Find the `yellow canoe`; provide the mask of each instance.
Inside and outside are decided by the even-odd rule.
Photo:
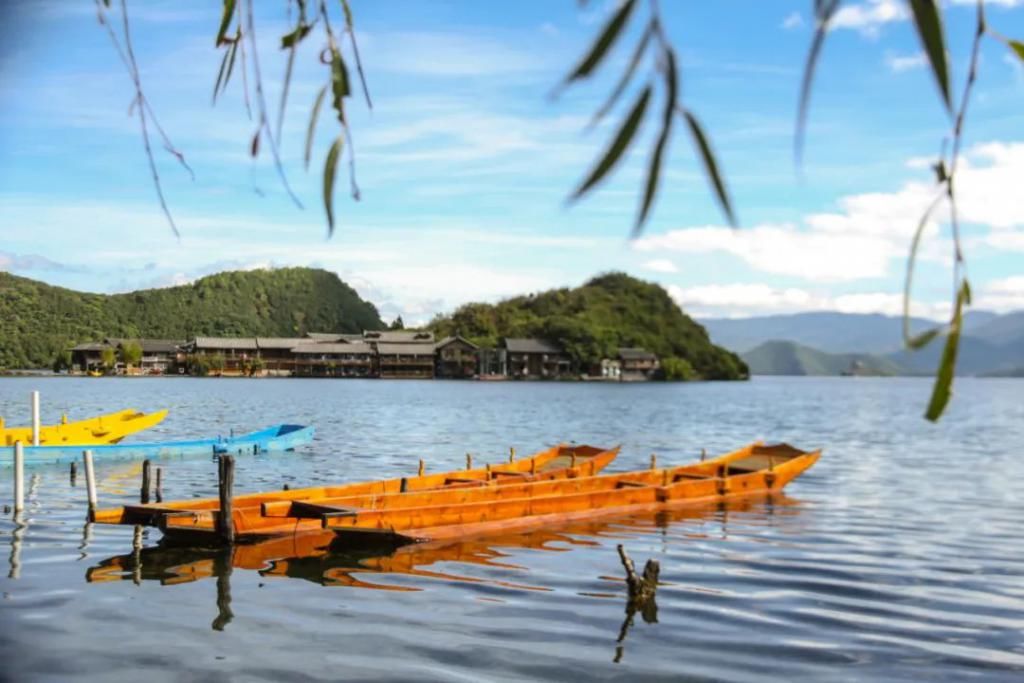
[[[68,423],[65,416],[59,425],[44,425],[40,427],[40,445],[96,445],[117,443],[127,436],[152,427],[161,422],[167,416],[167,410],[150,413],[143,413],[133,409],[127,409],[117,412]],[[0,445],[10,446],[19,441],[29,445],[32,440],[32,427],[16,427],[6,428],[0,418]]]

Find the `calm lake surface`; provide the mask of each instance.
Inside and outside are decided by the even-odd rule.
[[[21,529],[6,514],[0,522],[0,593],[0,671],[15,681],[329,681],[345,679],[516,680],[534,679],[901,680],[1024,680],[1024,380],[958,379],[952,409],[937,426],[921,418],[931,385],[920,379],[760,378],[748,383],[646,385],[328,380],[154,379],[0,379],[0,412],[12,425],[29,423],[29,391],[40,389],[46,423],[127,407],[171,410],[166,422],[137,440],[238,433],[281,421],[314,424],[316,443],[296,453],[237,457],[236,492],[414,474],[420,457],[431,471],[460,468],[469,451],[477,463],[504,461],[511,445],[523,456],[559,441],[624,446],[614,470],[644,467],[653,451],[662,463],[682,463],[760,438],[825,450],[821,462],[777,497],[726,508],[617,520],[421,549],[413,547],[391,557],[358,557],[288,548],[249,567],[243,557],[159,549],[160,531],[146,528],[133,561],[133,528],[86,525],[84,476],[72,486],[66,466],[28,468],[28,515]],[[623,634],[626,601],[616,544],[623,543],[638,565],[650,557],[662,563],[656,624],[636,615]],[[160,461],[165,500],[216,495],[216,462],[204,459]],[[141,463],[97,464],[100,507],[138,501]],[[10,468],[0,470],[0,504],[13,501]]]

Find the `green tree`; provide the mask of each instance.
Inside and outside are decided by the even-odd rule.
[[[226,366],[226,361],[225,356],[221,353],[217,353],[210,356],[207,359],[209,370],[219,375],[222,374]]]
[[[126,366],[130,367],[138,365],[141,360],[143,354],[141,346],[138,342],[133,340],[125,343],[121,346],[121,357]]]
[[[661,360],[658,374],[659,378],[668,381],[692,381],[700,379],[700,376],[693,367],[686,359],[674,357],[669,357]]]
[[[55,355],[52,367],[53,373],[59,373],[70,369],[72,364],[71,352],[68,350],[61,350]]]
[[[390,325],[388,329],[393,330],[404,330],[405,328],[401,315],[398,315]]]
[[[105,372],[109,372],[115,367],[117,360],[117,355],[115,349],[111,347],[106,347],[102,349],[100,354],[101,364]]]

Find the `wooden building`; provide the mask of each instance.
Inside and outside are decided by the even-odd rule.
[[[375,344],[377,359],[377,376],[385,379],[389,378],[430,379],[434,378],[435,358],[434,347],[433,343],[379,343]]]
[[[369,344],[360,341],[356,342],[329,343],[325,342],[315,343],[307,342],[294,347],[291,351],[294,357],[295,375],[311,377],[371,377],[375,375],[374,360],[377,354]]]
[[[435,377],[449,379],[460,379],[471,378],[477,375],[479,371],[479,347],[463,337],[458,335],[440,340],[435,346]]]
[[[308,343],[310,339],[302,337],[296,338],[256,337],[257,357],[262,361],[264,373],[270,375],[286,376],[292,374],[296,367],[296,358],[292,351],[297,346]]]
[[[364,331],[363,337],[368,343],[411,344],[428,344],[433,345],[435,341],[434,335],[431,331],[417,330],[374,330],[372,331]]]
[[[164,374],[185,366],[185,352],[181,349],[186,343],[182,341],[159,339],[133,339],[107,338],[102,341],[79,344],[71,349],[71,362],[73,371],[84,372],[103,369],[102,354],[105,349],[113,349],[116,355],[114,366],[109,369],[120,375],[130,370],[123,361],[123,351],[127,345],[134,342],[139,345],[142,354],[139,362],[130,369],[131,372],[141,374]]]
[[[204,362],[215,371],[224,374],[243,374],[249,361],[259,357],[256,337],[233,338],[227,337],[196,337],[183,348],[190,357],[190,366],[200,360]],[[212,366],[219,359],[223,359],[223,370]],[[193,373],[195,368],[190,368]]]
[[[165,374],[169,372],[177,372],[179,368],[184,369],[186,364],[185,355],[181,348],[185,343],[184,341],[160,339],[141,339],[137,340],[143,354],[139,366],[142,374]],[[123,348],[123,344],[128,342],[122,341],[118,348]]]
[[[103,369],[102,356],[104,350],[114,347],[106,341],[100,342],[90,342],[79,344],[70,349],[71,355],[72,372],[85,372]]]
[[[555,378],[571,376],[572,371],[571,358],[559,347],[552,343],[542,339],[504,338],[503,345],[506,350],[506,364],[508,376],[516,378]]]
[[[618,359],[621,370],[621,380],[626,381],[640,381],[652,379],[654,374],[659,368],[659,362],[657,356],[653,353],[641,348],[624,347],[618,350]]]

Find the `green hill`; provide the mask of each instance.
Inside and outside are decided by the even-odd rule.
[[[902,368],[888,359],[866,354],[844,353],[827,353],[788,341],[768,341],[741,355],[749,366],[752,374],[759,375],[823,375],[834,376],[853,371],[856,375],[886,375],[903,374]]]
[[[429,326],[438,336],[460,334],[482,346],[495,347],[502,337],[539,337],[560,343],[582,368],[605,358],[615,356],[619,347],[642,347],[664,358],[674,357],[686,360],[703,379],[742,379],[748,376],[747,367],[737,355],[711,343],[704,328],[685,315],[662,287],[619,273],[600,275],[577,289],[564,288],[509,299],[496,304],[473,303],[462,306],[450,315],[436,317]]]
[[[376,308],[331,272],[304,267],[269,270],[227,272],[205,277],[189,285],[111,295],[83,293],[0,272],[0,363],[0,368],[44,367],[50,365],[59,351],[80,342],[108,337],[188,339],[197,335],[223,336],[297,336],[309,331],[356,332],[384,327]]]

